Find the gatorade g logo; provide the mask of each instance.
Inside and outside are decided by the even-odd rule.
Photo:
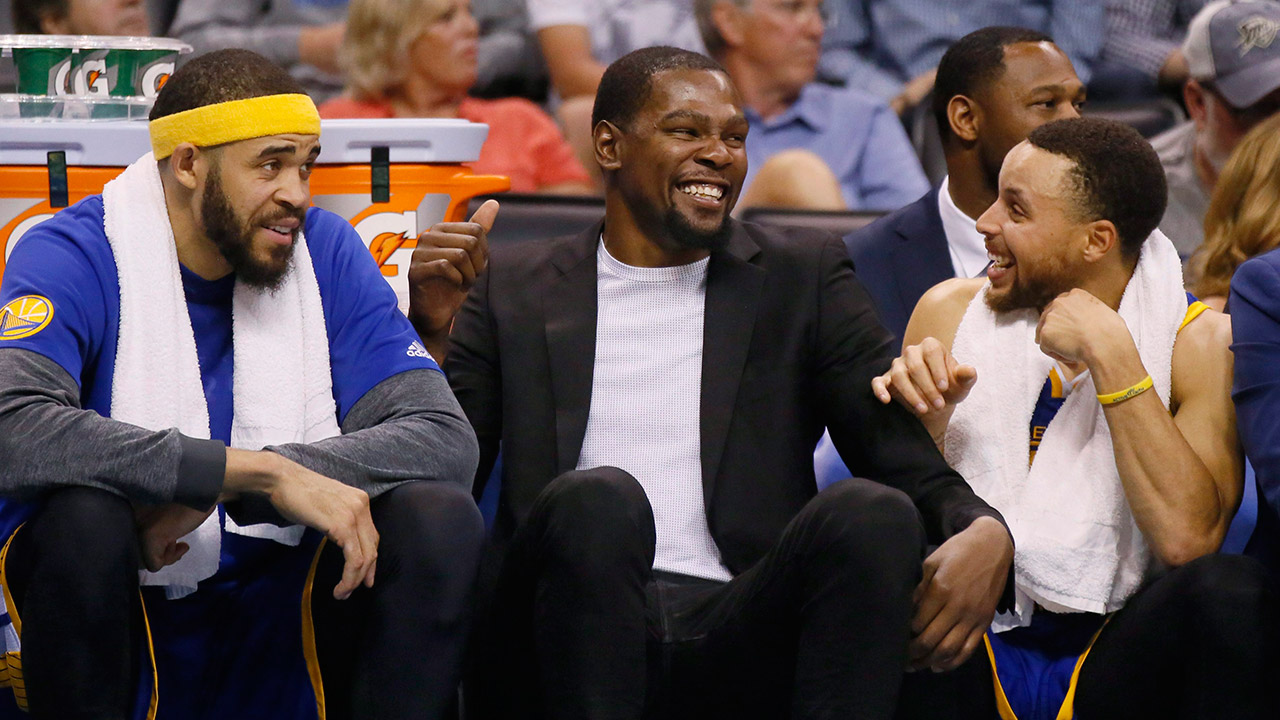
[[[139,89],[143,96],[150,98],[156,97],[159,91],[166,83],[174,70],[174,62],[158,62],[147,67],[143,74]]]
[[[91,59],[84,62],[75,75],[74,81],[76,94],[104,97],[108,95],[109,91],[105,59]]]
[[[408,240],[405,232],[384,232],[377,235],[370,243],[369,248],[380,270],[384,276],[393,277],[398,273],[398,266],[393,264],[388,267],[387,262],[395,252],[403,247]]]
[[[72,94],[74,89],[71,80],[71,61],[69,57],[54,66],[51,71],[52,77],[50,81],[50,93],[54,95],[61,95]]]
[[[383,275],[388,278],[405,278],[407,288],[408,262],[416,245],[417,229],[416,211],[407,212],[387,212],[371,215],[354,224],[356,231],[367,244]]]
[[[13,300],[0,309],[0,341],[22,339],[35,335],[48,326],[54,314],[52,303],[47,298],[37,295],[26,295]]]

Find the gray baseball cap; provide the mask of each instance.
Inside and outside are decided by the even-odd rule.
[[[1280,87],[1280,3],[1273,0],[1219,0],[1205,6],[1191,21],[1182,49],[1188,64],[1190,76],[1201,81],[1210,81],[1228,103],[1237,109],[1248,108]]]

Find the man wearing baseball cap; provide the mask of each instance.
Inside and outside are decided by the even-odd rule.
[[[1189,77],[1184,86],[1184,97],[1191,119],[1151,140],[1166,171],[1170,200],[1160,228],[1170,237],[1185,261],[1203,242],[1203,220],[1219,173],[1240,138],[1252,127],[1280,109],[1280,1],[1271,0],[1217,1],[1206,5],[1192,20],[1182,49],[1188,63]]]

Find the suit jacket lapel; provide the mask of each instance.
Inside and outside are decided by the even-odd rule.
[[[938,197],[939,187],[935,187],[932,191],[916,202],[912,212],[904,214],[896,228],[900,241],[893,245],[892,256],[894,277],[898,278],[899,297],[905,308],[905,316],[909,318],[918,299],[931,287],[955,276],[950,252],[938,207]]]
[[[550,261],[563,275],[549,286],[544,302],[545,328],[551,383],[555,409],[558,473],[568,472],[575,468],[581,451],[590,409],[597,327],[597,276],[596,249],[603,222],[596,224],[572,240]]]
[[[700,403],[701,457],[705,505],[710,509],[715,480],[721,462],[741,378],[750,346],[766,271],[750,262],[760,249],[737,222],[726,250],[711,254],[705,300],[701,398]]]

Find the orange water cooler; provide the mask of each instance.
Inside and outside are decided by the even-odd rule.
[[[508,190],[510,181],[505,177],[476,175],[464,163],[477,159],[489,128],[462,120],[397,119],[393,120],[326,120],[322,122],[321,153],[311,179],[312,203],[346,218],[358,231],[406,310],[409,261],[418,233],[441,221],[463,221],[469,200],[478,195]],[[0,283],[7,258],[26,231],[65,206],[97,192],[128,165],[151,149],[146,123],[123,121],[110,122],[78,121],[40,122],[0,119]]]

